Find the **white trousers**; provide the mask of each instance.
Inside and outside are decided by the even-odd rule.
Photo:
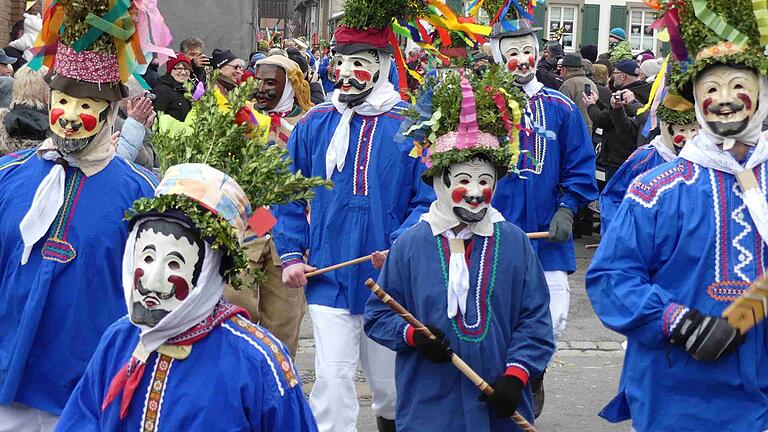
[[[57,424],[59,417],[50,413],[18,404],[9,405],[0,405],[0,432],[52,432]]]
[[[567,277],[567,273],[563,271],[545,271],[544,274],[548,285],[550,296],[550,310],[553,327],[554,338],[556,345],[565,330],[569,308],[570,296],[570,290]]]
[[[355,432],[358,412],[358,404],[354,378],[359,362],[372,392],[372,410],[376,416],[391,419],[395,418],[396,393],[394,372],[395,368],[395,352],[378,344],[366,336],[363,329],[363,315],[350,315],[348,310],[309,304],[308,310],[312,319],[316,350],[315,355],[316,380],[310,394],[309,403],[315,417],[320,432]]]

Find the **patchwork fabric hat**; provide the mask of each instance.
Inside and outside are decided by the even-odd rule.
[[[759,74],[768,74],[768,57],[764,54],[768,48],[768,5],[763,1],[740,0],[676,0],[663,2],[649,1],[648,4],[658,10],[660,17],[652,28],[666,29],[670,38],[670,48],[679,69],[670,84],[678,93],[685,94],[696,75],[708,66],[714,64],[741,64],[753,69]]]
[[[141,76],[145,71],[154,54],[162,62],[175,55],[169,47],[172,38],[157,7],[157,1],[65,0],[45,0],[43,6],[43,25],[32,51],[35,56],[30,63],[30,67],[37,70],[44,64],[50,69],[45,78],[51,88],[76,97],[87,97],[116,102],[129,95],[127,89],[123,84],[133,75],[142,82]]]
[[[438,80],[426,86],[429,90],[423,95],[405,126],[405,135],[410,136],[415,144],[415,157],[421,156],[427,168],[421,178],[430,185],[433,176],[439,174],[444,168],[477,155],[484,155],[496,166],[500,177],[515,168],[520,154],[519,145],[519,132],[522,128],[523,112],[526,105],[525,97],[513,83],[512,75],[504,72],[499,65],[494,65],[480,78],[469,72],[448,73]]]

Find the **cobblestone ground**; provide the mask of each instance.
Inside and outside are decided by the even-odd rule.
[[[594,314],[584,288],[584,275],[594,251],[584,247],[596,241],[590,238],[577,240],[577,272],[569,276],[571,299],[567,328],[553,364],[549,368],[545,379],[546,401],[543,413],[536,423],[538,432],[601,432],[629,430],[629,425],[612,425],[597,417],[597,413],[615,395],[623,359],[621,344],[623,337],[604,328]],[[314,342],[308,317],[303,324],[299,351],[297,360],[306,393],[310,392],[314,379]],[[362,373],[358,371],[357,380],[358,399],[361,407],[358,423],[358,432],[376,432],[375,420],[370,407],[370,393]]]

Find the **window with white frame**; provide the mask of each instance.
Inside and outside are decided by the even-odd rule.
[[[657,46],[657,41],[655,31],[648,28],[655,20],[654,14],[651,10],[635,9],[630,12],[629,40],[634,54],[647,50],[656,52]]]
[[[565,51],[574,51],[575,47],[574,45],[577,22],[577,6],[555,5],[549,6],[549,13],[547,27],[547,39],[556,39],[560,35],[559,41]]]

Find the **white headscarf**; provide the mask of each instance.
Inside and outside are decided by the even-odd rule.
[[[389,111],[401,101],[400,95],[389,81],[389,76],[392,60],[389,54],[379,51],[380,64],[378,81],[374,84],[371,92],[362,103],[351,108],[346,103],[339,102],[340,90],[336,89],[332,96],[332,102],[337,111],[343,115],[333,135],[326,154],[326,178],[330,179],[333,173],[334,168],[341,172],[344,167],[349,146],[350,132],[350,123],[354,114],[366,116],[377,116]]]

